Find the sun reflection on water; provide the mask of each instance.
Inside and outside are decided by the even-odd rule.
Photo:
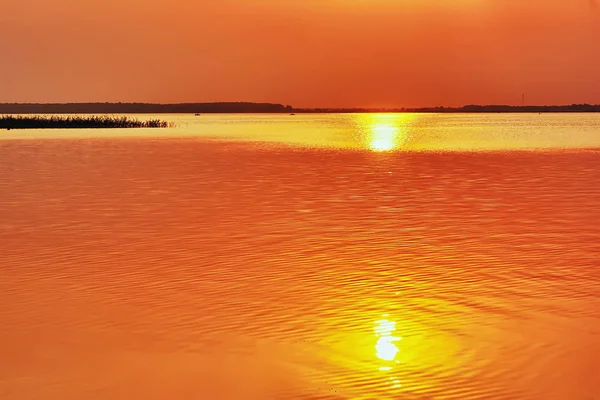
[[[399,128],[391,124],[387,123],[378,123],[371,128],[373,137],[372,138],[370,144],[371,149],[375,151],[390,151],[394,149],[397,145],[397,139],[399,132]]]
[[[379,367],[379,371],[385,372],[386,375],[391,373],[386,380],[387,384],[391,386],[394,389],[398,389],[402,386],[400,382],[393,372],[394,367],[392,366],[399,363],[397,356],[400,350],[395,343],[403,339],[395,335],[396,329],[396,322],[387,319],[388,315],[384,314],[382,319],[376,321],[375,332],[377,339],[375,347],[376,351],[376,355],[380,360],[385,361],[383,365]]]
[[[376,353],[378,358],[387,361],[394,361],[399,351],[398,347],[393,343],[402,339],[392,334],[396,331],[396,323],[387,319],[378,320],[375,329],[376,335],[378,338],[376,345]]]
[[[370,150],[377,152],[387,152],[395,150],[401,147],[407,141],[407,135],[405,129],[410,118],[406,115],[390,114],[375,114],[369,116],[366,122],[366,126],[368,130],[368,141],[367,145]]]

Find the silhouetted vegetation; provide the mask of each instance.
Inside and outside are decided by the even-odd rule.
[[[43,129],[58,128],[62,129],[75,128],[165,128],[172,125],[168,122],[156,119],[142,121],[123,116],[124,117],[106,116],[70,116],[66,117],[56,116],[16,116],[6,115],[0,117],[0,129]]]
[[[213,113],[370,113],[400,112],[411,113],[554,113],[577,112],[600,112],[600,105],[578,104],[555,106],[521,106],[499,105],[466,105],[462,107],[387,108],[295,108],[290,105],[263,103],[233,102],[224,102],[220,103],[192,103],[170,104],[128,103],[78,103],[56,104],[6,103],[0,104],[0,114],[149,114],[171,113],[194,114],[199,115]]]
[[[170,113],[196,114],[203,113],[279,113],[290,112],[294,109],[288,105],[264,103],[230,102],[220,103],[193,103],[171,104],[125,103],[78,103],[56,104],[10,103],[0,104],[0,114],[138,114],[149,113],[153,114]]]
[[[295,112],[312,113],[378,113],[393,112],[416,113],[547,113],[600,112],[600,105],[580,104],[562,106],[520,106],[498,105],[468,105],[461,107],[440,107],[408,108],[379,109],[351,108],[337,109],[327,108],[305,109],[294,109]]]

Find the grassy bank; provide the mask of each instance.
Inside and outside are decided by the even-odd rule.
[[[0,117],[0,129],[61,129],[84,128],[92,129],[95,128],[166,128],[172,125],[168,122],[156,119],[142,121],[124,116],[31,116],[16,116],[6,115]]]

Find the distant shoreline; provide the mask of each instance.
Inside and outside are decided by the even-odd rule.
[[[581,113],[600,112],[600,105],[577,104],[579,105],[559,106],[516,106],[494,105],[471,105],[460,107],[435,107],[413,108],[383,109],[363,109],[359,108],[353,109],[294,109],[294,113]]]
[[[306,113],[579,113],[600,112],[600,105],[581,104],[546,106],[475,105],[468,105],[461,107],[436,107],[402,108],[295,108],[289,105],[266,103],[232,102],[221,102],[217,103],[191,103],[169,104],[137,103],[0,103],[0,115],[15,114],[201,114],[236,113],[287,113],[291,114]]]

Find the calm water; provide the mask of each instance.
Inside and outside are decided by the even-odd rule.
[[[14,399],[598,399],[600,387],[600,115],[433,115],[163,116],[179,127],[152,131],[0,131],[0,399]]]

